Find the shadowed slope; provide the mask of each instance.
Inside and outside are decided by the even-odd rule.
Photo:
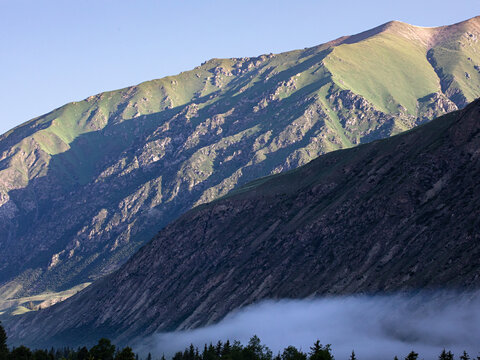
[[[118,270],[65,302],[34,314],[28,314],[8,326],[15,342],[68,344],[75,345],[93,341],[100,336],[108,336],[122,343],[158,331],[196,327],[217,321],[234,309],[267,298],[302,298],[316,295],[387,292],[438,288],[471,289],[479,287],[480,249],[480,215],[477,204],[480,200],[478,180],[480,173],[480,101],[476,100],[463,111],[453,112],[418,128],[391,138],[324,155],[304,166],[286,173],[260,179],[216,201],[193,209],[168,226]]]
[[[466,22],[446,27],[426,29],[396,22],[388,23],[369,32],[312,48],[273,55],[235,59],[213,59],[190,71],[120,90],[103,93],[62,107],[11,130],[0,137],[0,299],[37,294],[47,290],[63,290],[100,277],[114,270],[165,225],[192,207],[213,200],[258,177],[282,172],[304,164],[322,154],[389,136],[456,109],[480,94],[480,57],[478,17]]]

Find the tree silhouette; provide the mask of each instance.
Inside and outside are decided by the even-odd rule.
[[[298,350],[293,346],[287,346],[289,347],[285,348],[281,356],[281,360],[306,360],[308,356],[304,353]]]
[[[110,340],[105,338],[101,338],[98,343],[97,345],[93,346],[90,350],[90,355],[92,355],[95,360],[113,360],[114,358],[115,351],[115,347],[111,342]]]
[[[14,348],[10,354],[10,358],[14,360],[32,360],[33,358],[32,353],[30,349],[22,345],[17,348]]]
[[[54,360],[53,356],[50,354],[45,350],[37,350],[33,352],[33,360]]]
[[[443,349],[439,357],[439,360],[453,360],[454,356],[452,352],[451,354],[451,351],[448,351],[448,352],[444,349]]]
[[[223,359],[224,358],[229,357],[231,354],[232,348],[230,344],[230,341],[227,339],[223,346],[221,355]]]
[[[78,349],[77,356],[77,360],[88,360],[89,358],[89,352],[87,348],[85,347],[81,347],[83,348]]]
[[[120,351],[120,352],[116,354],[115,359],[116,360],[135,360],[135,355],[130,347],[125,347],[125,348]]]
[[[9,355],[9,350],[7,344],[7,336],[5,331],[0,321],[0,360],[7,360],[7,359]]]
[[[247,345],[243,350],[244,360],[272,360],[273,356],[269,348],[264,345],[262,345],[260,339],[255,334],[249,341]]]
[[[309,360],[334,360],[333,354],[331,352],[331,346],[332,345],[328,344],[324,346],[321,344],[319,340],[318,339],[310,349],[310,353]]]
[[[418,358],[418,353],[417,353],[413,351],[411,351],[407,356],[405,359],[406,360],[417,360]]]

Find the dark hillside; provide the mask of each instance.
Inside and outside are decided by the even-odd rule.
[[[16,341],[33,342],[93,341],[98,336],[109,336],[121,342],[158,331],[197,327],[217,321],[234,309],[266,298],[301,298],[318,295],[364,293],[383,293],[422,289],[471,289],[480,287],[480,183],[480,99],[461,110],[451,113],[410,131],[391,138],[324,155],[304,166],[284,174],[260,179],[219,200],[193,209],[168,226],[117,271],[64,302],[45,310],[26,315],[8,327]]]

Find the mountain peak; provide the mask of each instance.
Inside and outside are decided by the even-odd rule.
[[[351,36],[347,36],[336,40],[333,45],[356,43],[382,34],[388,33],[402,36],[410,40],[418,41],[427,47],[432,46],[433,42],[432,43],[433,34],[437,28],[429,28],[416,26],[403,22],[397,20],[393,20],[385,23],[374,28]]]
[[[480,32],[480,15],[472,18],[455,24],[437,27],[425,27],[413,25],[401,21],[395,20],[387,22],[372,29],[350,36],[342,37],[331,43],[334,45],[356,43],[381,34],[392,34],[404,37],[410,40],[416,41],[428,48],[434,47],[445,39],[456,35],[460,35],[466,32]]]

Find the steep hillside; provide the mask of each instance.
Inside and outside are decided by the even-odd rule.
[[[480,287],[480,212],[479,208],[480,148],[480,99],[463,110],[451,113],[403,134],[350,149],[329,153],[295,170],[255,181],[214,202],[193,209],[165,228],[117,271],[92,285],[64,302],[47,309],[25,315],[10,324],[9,329],[16,342],[74,344],[94,341],[98,336],[108,336],[121,343],[159,331],[192,328],[218,321],[230,311],[262,299],[277,298],[302,298],[316,295],[389,292],[424,289],[471,289]]]
[[[362,34],[342,38],[317,47],[280,54],[263,55],[255,58],[213,59],[190,71],[120,90],[99,94],[79,102],[71,103],[13,129],[0,137],[0,300],[50,291],[60,291],[100,277],[114,270],[160,229],[193,206],[210,201],[255,178],[288,170],[304,164],[324,153],[385,137],[413,127],[443,113],[463,107],[467,102],[480,95],[480,27],[480,17],[456,25],[427,29],[393,21]]]

